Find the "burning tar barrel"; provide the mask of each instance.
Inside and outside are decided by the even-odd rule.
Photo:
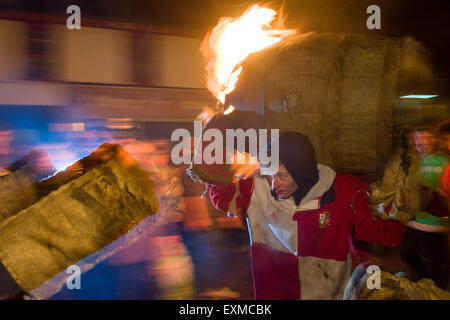
[[[264,116],[267,127],[280,129],[280,131],[297,131],[307,134],[315,146],[318,161],[340,170],[378,174],[383,171],[386,158],[389,154],[394,110],[394,100],[398,95],[399,76],[407,75],[404,50],[406,40],[389,38],[331,34],[309,34],[249,55],[241,64],[242,70],[234,90],[225,97],[225,109],[232,104],[237,110],[252,111]]]
[[[37,183],[35,187],[40,198],[34,203],[0,223],[0,262],[23,290],[29,293],[43,283],[83,258],[103,248],[126,233],[146,217],[159,211],[159,203],[154,188],[154,182],[131,155],[119,145],[104,143],[92,154],[76,162],[64,171]]]

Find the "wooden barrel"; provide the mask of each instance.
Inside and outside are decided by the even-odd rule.
[[[237,83],[235,91],[226,96],[226,104],[231,104],[239,110],[253,110],[265,116],[268,127],[279,128],[280,132],[287,131],[299,131],[309,136],[315,147],[318,161],[339,170],[366,173],[381,173],[389,153],[394,111],[394,100],[397,96],[397,84],[402,55],[402,39],[332,34],[311,34],[294,40],[289,43],[267,49],[249,56],[242,64],[243,70]]]

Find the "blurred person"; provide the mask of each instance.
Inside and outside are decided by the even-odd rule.
[[[419,205],[415,208],[409,208],[413,210],[414,218],[408,222],[408,226],[401,244],[401,252],[402,258],[417,274],[419,278],[431,278],[440,288],[446,288],[449,274],[449,255],[448,236],[449,226],[447,201],[439,193],[443,182],[444,172],[448,165],[448,157],[444,154],[436,153],[437,141],[430,127],[419,127],[412,132],[412,141],[417,153],[416,157],[412,156],[413,163],[410,167],[410,175],[415,176],[419,181],[414,190],[405,190],[406,192],[415,194]]]
[[[447,139],[448,133],[444,121],[443,125],[438,126],[438,130],[434,133],[429,129],[425,128],[419,129],[414,132],[414,141],[421,160],[420,177],[425,190],[429,195],[430,202],[433,204],[435,199],[439,199],[444,185],[444,174],[448,168],[450,159],[448,150],[442,148],[444,142],[444,148]],[[443,217],[448,216],[448,208],[436,208],[436,210],[432,211],[432,214]]]
[[[267,146],[269,150],[275,139],[279,139],[279,152],[280,165],[277,172],[257,174],[253,165],[242,168],[236,172],[241,176],[236,185],[215,183],[208,188],[211,201],[216,208],[225,212],[236,209],[244,211],[247,215],[251,245],[252,267],[255,299],[341,299],[352,270],[351,238],[370,242],[381,243],[388,246],[396,246],[400,241],[405,228],[401,223],[394,221],[373,220],[371,210],[365,197],[368,188],[360,179],[346,173],[336,172],[331,168],[317,163],[313,145],[307,136],[296,132],[283,132],[277,138],[273,138]]]
[[[155,153],[151,161],[152,168],[151,171],[156,183],[155,188],[157,194],[160,202],[161,210],[165,210],[164,215],[164,224],[160,230],[150,241],[151,245],[156,251],[156,258],[150,268],[149,272],[153,272],[156,276],[156,280],[162,291],[161,298],[171,300],[182,300],[193,299],[194,295],[194,269],[192,259],[183,241],[182,234],[182,228],[185,210],[185,206],[183,198],[184,190],[181,177],[182,173],[181,168],[170,167],[169,153],[170,155],[169,145],[167,141],[154,141],[160,151]]]
[[[423,182],[423,184],[431,189],[435,189],[441,185],[444,169],[448,163],[448,159],[447,155],[437,152],[438,142],[431,129],[426,127],[419,127],[414,131],[413,136],[414,143],[421,160],[421,175]]]

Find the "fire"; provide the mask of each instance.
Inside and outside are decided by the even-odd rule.
[[[232,105],[230,105],[224,112],[225,115],[229,114],[235,110],[235,107]]]
[[[257,5],[255,5],[250,8],[241,16],[237,18],[224,17],[220,19],[218,23],[211,32],[207,34],[203,40],[202,47],[202,51],[208,62],[207,68],[208,76],[207,87],[216,98],[223,104],[227,94],[233,91],[238,80],[239,76],[242,71],[242,66],[235,70],[236,67],[250,54],[267,48],[281,41],[287,37],[297,34],[294,29],[276,28],[273,25],[277,13],[275,10]],[[281,25],[280,18],[277,22]]]

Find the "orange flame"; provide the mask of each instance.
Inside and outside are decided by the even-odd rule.
[[[202,44],[202,51],[208,62],[207,68],[208,75],[207,86],[211,93],[223,104],[225,99],[225,95],[233,91],[238,80],[239,76],[242,71],[242,66],[235,70],[235,67],[243,61],[250,54],[262,50],[275,44],[288,37],[296,34],[296,30],[292,29],[275,28],[271,25],[275,19],[277,12],[269,8],[254,5],[250,8],[241,16],[235,19],[228,17],[224,17],[220,19],[216,27],[204,37]]]

